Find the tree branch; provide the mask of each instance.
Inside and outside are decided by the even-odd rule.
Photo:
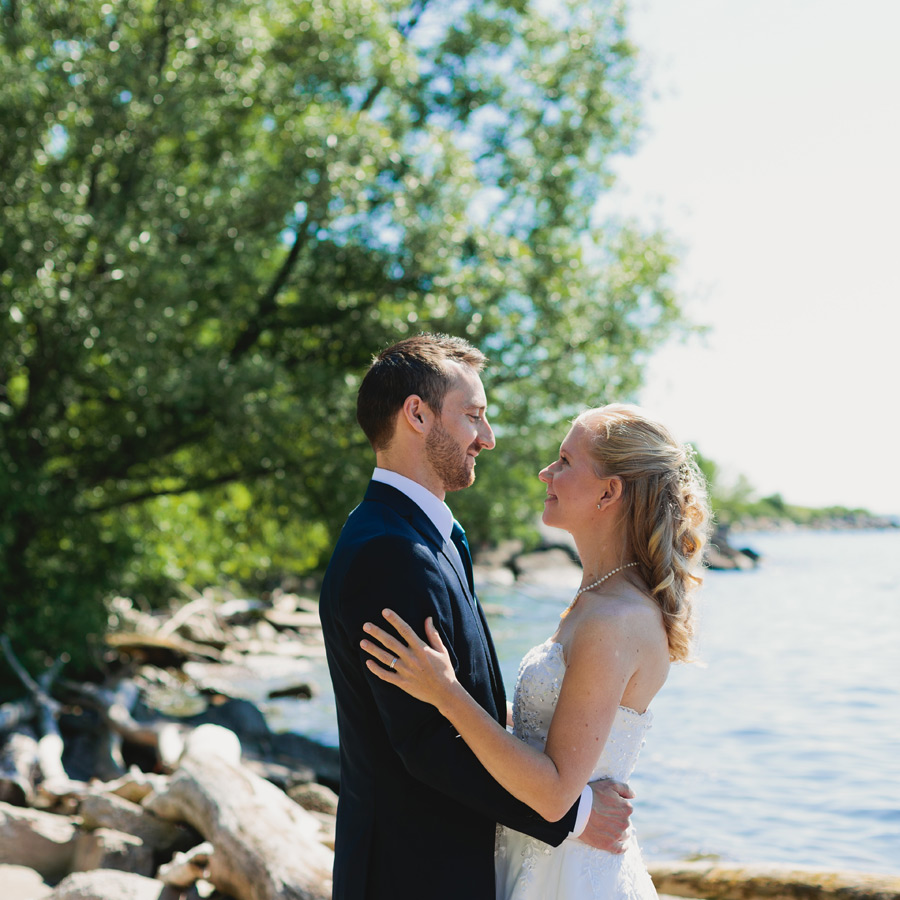
[[[10,666],[28,691],[35,702],[41,707],[50,710],[53,714],[58,713],[61,705],[47,693],[44,688],[35,681],[20,662],[12,649],[8,635],[4,634],[0,637],[0,647]],[[53,675],[59,667],[54,663]]]
[[[102,505],[85,507],[85,512],[89,514],[98,514],[148,500],[164,496],[175,496],[196,491],[201,491],[214,486],[230,483],[243,479],[255,477],[264,474],[263,470],[249,472],[239,471],[226,473],[213,477],[183,484],[177,488],[162,490],[149,489],[127,496],[118,498]]]
[[[416,26],[420,20],[429,3],[429,0],[419,0],[419,2],[413,6],[413,11],[404,26],[398,26],[398,30],[403,37],[408,37],[411,32]]]
[[[160,79],[167,59],[171,27],[167,24],[168,8],[168,3],[162,2],[159,9],[160,13],[160,27],[161,47],[157,62],[157,69],[156,73],[157,79]]]
[[[268,319],[277,309],[277,297],[287,281],[308,239],[307,218],[296,229],[294,242],[284,262],[260,302],[255,316],[247,325],[234,344],[229,355],[230,364],[234,364],[250,349],[255,345],[266,328]]]
[[[420,0],[420,2],[413,7],[410,17],[404,25],[397,25],[397,31],[406,39],[418,23],[430,0]],[[385,80],[379,77],[369,92],[359,109],[360,112],[365,112],[369,110],[385,86]]]

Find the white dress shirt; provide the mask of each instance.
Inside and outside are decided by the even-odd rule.
[[[418,505],[435,526],[441,536],[458,557],[458,552],[451,538],[454,519],[452,512],[448,506],[427,488],[407,477],[393,471],[375,467],[371,480],[387,484],[397,489]],[[586,786],[581,795],[575,824],[569,836],[577,837],[582,834],[586,826],[591,812],[593,795],[590,787]]]

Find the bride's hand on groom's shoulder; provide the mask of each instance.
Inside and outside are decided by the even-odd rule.
[[[581,841],[601,850],[616,854],[624,852],[633,805],[629,802],[634,798],[634,794],[626,784],[609,779],[589,783],[593,793],[592,811],[585,829],[579,837]]]
[[[434,705],[440,709],[442,701],[448,699],[458,684],[450,657],[430,617],[425,621],[425,631],[428,643],[424,642],[402,618],[387,608],[383,613],[384,618],[395,630],[400,639],[374,624],[368,622],[363,625],[363,630],[375,640],[362,639],[360,647],[373,658],[366,662],[367,668],[381,680],[397,686],[415,698]]]

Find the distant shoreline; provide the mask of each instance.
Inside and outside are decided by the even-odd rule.
[[[881,516],[868,513],[855,513],[849,515],[816,519],[806,523],[797,522],[789,518],[764,517],[737,521],[727,526],[729,531],[742,534],[746,533],[796,531],[886,530],[900,528],[900,516]]]
[[[751,570],[762,562],[762,556],[751,546],[742,546],[747,538],[752,545],[752,535],[769,532],[786,533],[794,532],[884,530],[900,528],[900,517],[878,516],[867,513],[854,513],[846,515],[827,517],[804,523],[785,517],[743,519],[737,522],[717,525],[707,547],[704,564],[711,570]],[[490,583],[513,583],[521,578],[544,580],[544,570],[562,570],[580,566],[574,544],[568,533],[539,523],[540,545],[527,551],[521,541],[509,541],[476,549],[474,556],[475,565],[484,580]]]

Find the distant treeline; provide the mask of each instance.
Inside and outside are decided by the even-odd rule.
[[[879,516],[864,508],[852,508],[839,505],[820,507],[801,506],[787,502],[780,492],[758,498],[756,489],[743,474],[733,483],[726,482],[718,465],[698,452],[698,462],[708,480],[712,504],[716,520],[719,525],[739,529],[769,527],[787,524],[810,528],[823,527],[900,527],[900,517]]]

